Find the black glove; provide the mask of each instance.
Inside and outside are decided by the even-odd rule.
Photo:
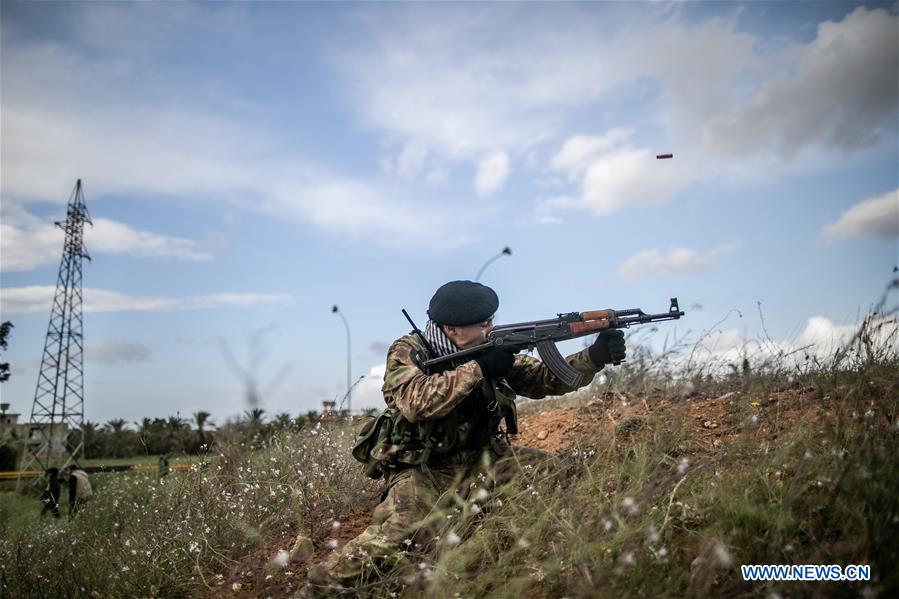
[[[494,379],[505,377],[511,370],[513,366],[515,352],[509,349],[498,347],[493,347],[483,353],[475,359],[482,371],[485,377]]]
[[[605,330],[599,334],[594,342],[588,349],[589,356],[596,367],[601,367],[610,363],[617,363],[623,361],[626,356],[625,340],[623,331],[619,329]]]

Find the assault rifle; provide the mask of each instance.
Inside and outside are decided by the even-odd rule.
[[[582,382],[583,374],[568,364],[559,352],[555,344],[560,341],[576,338],[610,329],[621,329],[654,322],[678,319],[685,314],[679,307],[677,298],[671,298],[669,312],[648,315],[638,308],[622,310],[600,310],[559,314],[556,318],[495,326],[488,336],[487,342],[440,357],[432,357],[422,362],[424,370],[430,373],[449,363],[473,359],[479,354],[495,347],[508,348],[516,353],[520,351],[536,349],[542,360],[553,373],[569,387],[578,387]],[[404,310],[406,316],[416,333],[424,340],[423,336]]]

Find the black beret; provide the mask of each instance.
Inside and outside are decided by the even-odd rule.
[[[436,291],[429,304],[428,314],[431,320],[439,324],[445,324],[453,326],[464,326],[483,322],[495,314],[499,304],[498,296],[492,289],[479,283],[465,280],[466,281],[453,281],[445,284]]]

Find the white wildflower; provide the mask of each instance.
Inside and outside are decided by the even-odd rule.
[[[626,511],[629,515],[634,516],[640,513],[640,508],[636,501],[635,501],[633,497],[627,496],[622,500],[621,505]]]
[[[684,475],[689,467],[690,463],[686,457],[683,457],[679,462],[677,469],[679,475]]]
[[[719,541],[716,542],[713,548],[713,554],[720,566],[724,568],[729,568],[733,563],[733,559],[727,547]]]
[[[458,544],[461,540],[461,538],[455,533],[452,532],[447,535],[446,539],[446,543],[450,545],[454,545]]]
[[[271,564],[278,567],[284,567],[288,564],[290,559],[290,555],[288,551],[282,549],[275,554],[271,560]]]

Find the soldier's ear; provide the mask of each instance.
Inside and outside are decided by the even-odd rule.
[[[440,325],[444,333],[453,343],[457,343],[457,334],[458,330],[457,327],[449,325]]]

